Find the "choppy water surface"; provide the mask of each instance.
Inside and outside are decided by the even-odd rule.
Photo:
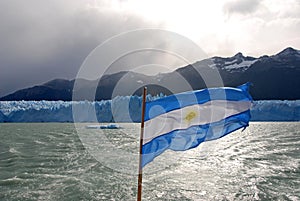
[[[139,128],[139,124],[121,124],[124,129],[103,131],[85,129],[85,124],[78,124],[75,130],[74,124],[47,124],[0,124],[0,200],[135,200],[137,187],[137,159]],[[266,123],[253,123],[243,132],[237,131],[219,140],[203,144],[197,148],[184,152],[175,152],[169,151],[160,156],[153,162],[145,167],[143,181],[143,200],[300,200],[300,123]]]

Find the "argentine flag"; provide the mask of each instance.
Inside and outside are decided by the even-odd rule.
[[[248,91],[249,83],[236,88],[226,87],[205,89],[201,90],[186,92],[168,96],[154,101],[146,102],[143,140],[142,151],[142,168],[156,157],[168,149],[176,151],[182,151],[197,147],[200,143],[220,138],[238,129],[247,127],[250,119],[250,109],[252,102],[252,98]]]

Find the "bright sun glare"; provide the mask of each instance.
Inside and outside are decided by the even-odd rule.
[[[214,32],[215,30],[222,21],[222,4],[218,1],[205,1],[205,2],[197,0],[183,1],[178,1],[166,0],[162,1],[158,0],[146,1],[132,0],[134,1],[129,1],[125,4],[126,8],[138,14],[144,16],[148,20],[157,22],[161,22],[166,28],[184,35],[193,39],[200,38],[198,37],[208,32]]]
[[[145,23],[146,27],[138,26],[140,28],[160,28],[183,35],[199,45],[210,56],[220,55],[225,56],[230,56],[238,51],[251,56],[258,56],[262,54],[267,54],[274,53],[274,49],[279,50],[287,46],[295,45],[299,43],[299,37],[297,33],[297,17],[299,12],[300,4],[296,4],[297,0],[274,0],[252,1],[246,0],[242,1],[236,0],[211,0],[207,1],[197,0],[179,0],[177,1],[171,0],[86,0],[91,8],[98,8],[102,12],[107,11],[126,16],[128,15],[134,15],[152,23]],[[262,45],[267,41],[269,45]],[[255,6],[251,9],[246,6]]]

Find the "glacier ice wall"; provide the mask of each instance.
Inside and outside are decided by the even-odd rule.
[[[0,110],[0,123],[3,122],[7,121],[6,118],[6,117]]]
[[[4,101],[0,102],[0,122],[78,122],[139,122],[141,117],[141,97],[135,96],[127,96],[125,97],[117,97],[112,100],[94,102],[84,101],[69,102],[59,101]],[[300,121],[300,100],[290,101],[276,101],[254,101],[252,109],[251,108],[252,121]],[[154,100],[164,95],[153,97],[149,95],[146,100]]]
[[[251,120],[254,121],[300,121],[300,100],[290,101],[284,100],[286,101],[265,100],[263,101],[254,101],[253,104],[251,111]]]
[[[139,122],[141,117],[141,106],[142,98],[137,96],[130,96],[120,97],[119,96],[111,100],[93,102],[87,101],[74,101],[70,102],[58,101],[0,101],[0,122],[75,122]],[[155,96],[148,95],[147,98],[148,101],[156,99],[165,96],[162,94]]]

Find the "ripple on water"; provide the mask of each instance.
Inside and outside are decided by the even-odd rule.
[[[86,137],[91,137],[88,142],[97,147],[100,160],[96,160],[88,151],[87,147],[83,146],[72,124],[2,124],[0,135],[0,200],[124,200],[136,200],[137,180],[136,174],[126,173],[127,169],[132,169],[137,162],[136,158],[128,156],[133,153],[137,153],[139,129],[136,129],[137,124],[123,124],[124,129],[104,132],[107,145],[102,141],[98,141],[97,132],[84,129],[84,123],[81,127]],[[176,152],[168,151],[157,158],[144,169],[143,198],[147,200],[300,200],[300,123],[274,123],[253,123],[243,132],[237,131],[217,141],[205,143],[197,148],[184,152]],[[109,146],[125,152],[119,158],[106,150]],[[120,170],[124,164],[128,164],[121,172]]]

